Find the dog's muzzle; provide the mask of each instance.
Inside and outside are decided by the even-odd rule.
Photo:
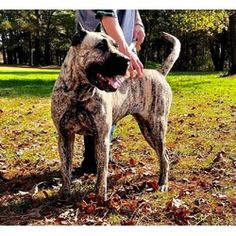
[[[97,63],[95,62],[90,64],[87,69],[86,71],[87,75],[88,80],[89,79],[90,83],[102,90],[104,90],[108,92],[112,92],[115,91],[122,86],[122,81],[120,77],[125,75],[129,65],[129,60],[126,56],[122,56],[114,53],[106,60],[104,64]]]

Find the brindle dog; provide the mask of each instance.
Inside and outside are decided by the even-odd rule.
[[[128,58],[119,51],[117,45],[113,39],[104,33],[90,32],[83,30],[79,24],[77,31],[73,38],[72,43],[61,69],[60,74],[54,86],[52,98],[52,117],[59,135],[58,147],[62,165],[62,178],[63,184],[62,191],[65,193],[70,193],[70,183],[73,152],[75,134],[94,136],[97,170],[97,198],[104,202],[107,198],[107,181],[109,154],[110,143],[109,136],[112,125],[122,118],[129,114],[133,115],[137,121],[144,137],[160,158],[160,165],[159,188],[162,191],[167,191],[168,185],[169,159],[165,147],[164,142],[167,126],[167,120],[172,98],[172,91],[165,78],[179,56],[180,48],[180,43],[178,39],[168,33],[163,33],[163,37],[172,43],[173,47],[172,51],[163,64],[160,70],[144,70],[143,79],[132,79],[125,77],[129,62]]]

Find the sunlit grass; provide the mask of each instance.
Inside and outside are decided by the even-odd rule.
[[[232,161],[236,159],[235,141],[236,137],[236,76],[228,77],[222,77],[217,73],[199,73],[179,72],[170,74],[167,79],[173,89],[173,102],[169,117],[168,131],[166,139],[166,144],[172,155],[170,159],[177,162],[171,164],[170,183],[170,189],[169,193],[151,192],[140,193],[136,198],[148,200],[153,208],[164,209],[167,202],[174,198],[181,198],[189,207],[196,199],[203,198],[215,206],[220,202],[213,194],[217,193],[224,194],[230,199],[235,199],[235,168]],[[57,146],[57,134],[51,118],[51,94],[54,82],[60,71],[55,70],[20,68],[0,68],[0,160],[4,160],[8,165],[8,169],[4,176],[10,178],[20,172],[29,174],[31,165],[36,167],[33,171],[42,168],[36,163],[48,163],[55,160],[59,161]],[[135,121],[130,115],[118,122],[115,132],[116,139],[112,147],[113,151],[113,158],[122,162],[126,165],[130,165],[130,158],[137,163],[141,162],[144,165],[135,165],[133,172],[134,178],[130,175],[114,183],[114,187],[126,181],[133,183],[145,172],[150,172],[153,176],[159,173],[158,161],[155,151],[150,148],[141,134]],[[206,224],[216,223],[221,213],[217,214],[209,207],[209,213],[199,213],[197,221]],[[213,176],[203,171],[211,166],[220,151],[224,151],[223,158],[222,170],[216,169],[217,173]],[[235,224],[235,217],[232,210],[227,208],[228,202],[225,206],[225,212],[218,224]],[[76,144],[74,166],[78,165],[82,159],[83,149],[82,137],[78,136]],[[106,219],[112,224],[121,224],[123,217],[115,212],[114,214],[108,214]],[[161,224],[170,223],[164,218],[158,222],[151,218],[149,223],[147,218],[142,221],[148,224]],[[213,181],[219,181],[221,188],[213,187],[209,190],[205,190],[203,186],[211,186]],[[80,190],[88,188],[91,192],[94,186],[80,184]],[[182,188],[190,193],[181,195]],[[46,166],[42,169],[50,170],[51,166]],[[59,164],[52,167],[59,169]],[[197,179],[203,181],[198,185]],[[220,174],[225,172],[226,175]]]

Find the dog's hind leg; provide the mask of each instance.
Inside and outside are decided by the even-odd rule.
[[[160,119],[159,121],[155,121],[155,122],[150,119],[149,120],[145,120],[140,116],[135,116],[135,117],[138,122],[141,131],[143,135],[152,148],[156,151],[157,154],[160,158],[160,171],[158,185],[159,183],[159,190],[162,191],[167,191],[168,189],[168,183],[169,163],[169,159],[165,146],[164,142],[166,131],[166,124],[167,122],[165,118]]]
[[[62,193],[65,194],[70,194],[71,192],[71,186],[70,188],[71,182],[71,175],[72,161],[74,144],[75,134],[71,132],[62,130],[64,131],[63,132],[59,132],[59,137],[58,142],[59,152],[61,160],[62,166],[61,165],[62,183]]]

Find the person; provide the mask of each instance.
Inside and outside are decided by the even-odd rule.
[[[143,66],[137,55],[135,48],[139,49],[145,38],[145,32],[143,24],[138,10],[76,10],[76,24],[79,22],[85,30],[92,31],[103,31],[115,40],[118,45],[119,51],[126,55],[130,60],[129,68],[128,68],[131,78],[141,78],[143,71]],[[95,157],[94,140],[92,136],[84,136],[84,146],[85,144],[84,159],[81,165],[81,174],[86,173],[96,173],[96,164]],[[136,47],[133,49],[128,46],[134,42]],[[113,126],[110,139],[112,140],[114,128]],[[111,160],[111,154],[110,157]]]

